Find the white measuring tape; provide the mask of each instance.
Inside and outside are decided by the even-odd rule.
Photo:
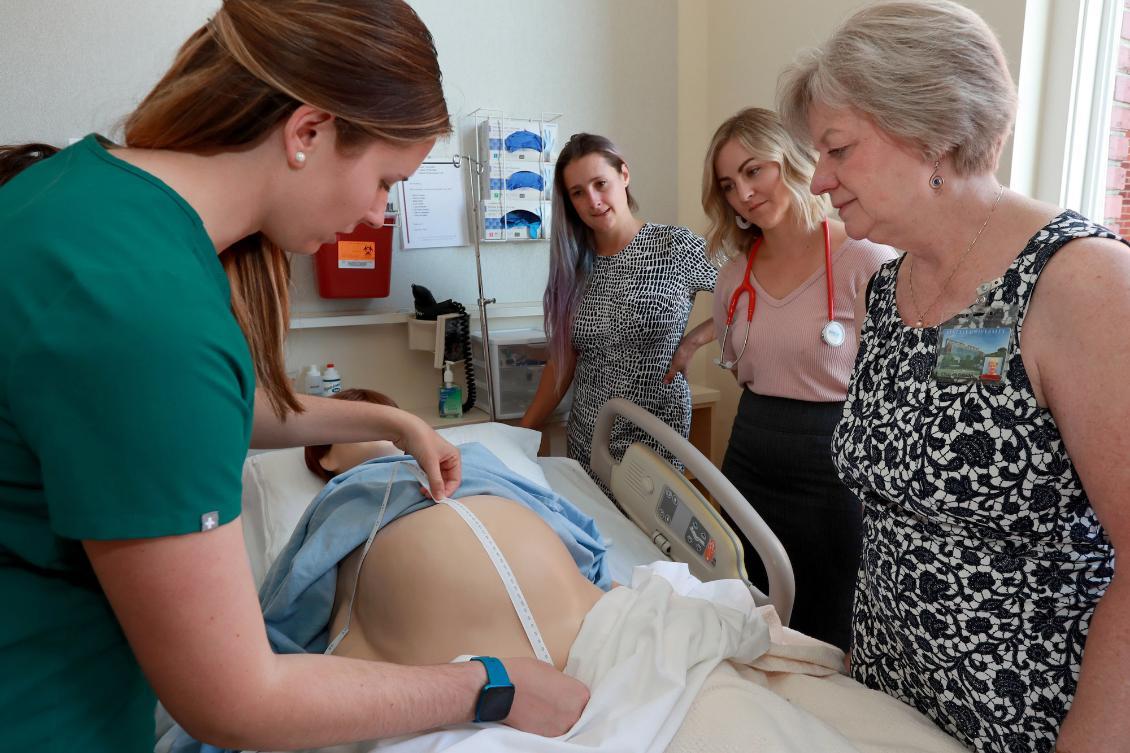
[[[538,628],[532,612],[516,578],[505,557],[482,521],[462,503],[449,498],[436,500],[437,504],[444,504],[455,510],[476,536],[491,560],[508,593],[513,606],[536,657],[543,662],[553,664],[553,660]],[[426,488],[427,482],[421,469],[414,465],[405,465]]]
[[[477,536],[489,556],[507,591],[515,611],[521,622],[528,640],[537,658],[546,663],[553,664],[553,660],[547,648],[519,584],[503,554],[480,519],[460,502],[450,499],[441,499],[437,503],[446,505],[455,510]]]

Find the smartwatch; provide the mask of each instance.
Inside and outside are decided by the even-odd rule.
[[[515,692],[515,688],[508,675],[502,662],[495,657],[478,656],[470,658],[470,661],[479,661],[487,671],[487,680],[479,694],[475,710],[475,722],[498,722],[506,719],[511,709]]]

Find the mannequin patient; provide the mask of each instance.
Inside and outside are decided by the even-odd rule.
[[[337,655],[415,665],[443,663],[463,654],[534,658],[534,653],[506,589],[486,550],[466,522],[450,506],[437,504],[399,518],[381,528],[362,562],[363,545],[354,550],[339,565],[329,636],[336,636],[345,625],[350,596],[355,593],[349,632],[333,652]],[[583,619],[604,592],[582,575],[557,533],[534,512],[517,502],[497,495],[477,495],[458,499],[481,521],[504,556],[527,601],[555,667],[563,669]],[[379,441],[307,448],[306,461],[312,471],[327,480],[369,459],[400,453],[391,442]],[[370,390],[345,390],[338,399],[391,403],[389,399]]]

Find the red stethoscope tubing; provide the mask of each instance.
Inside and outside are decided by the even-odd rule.
[[[830,230],[828,222],[826,218],[823,222],[825,264],[827,295],[827,317],[829,322],[835,321],[834,310],[834,281],[832,271],[832,265],[830,243]]]
[[[735,290],[730,301],[726,323],[725,338],[733,324],[738,304],[743,293],[748,295],[747,310],[747,326],[746,339],[748,343],[748,328],[751,323],[756,303],[756,292],[751,282],[752,264],[763,239],[760,235],[754,242],[747,256],[747,262],[742,282]],[[827,293],[827,316],[829,324],[835,321],[834,308],[835,291],[832,266],[830,242],[830,228],[827,218],[823,222],[825,272]]]
[[[747,255],[747,263],[741,285],[738,286],[732,296],[728,311],[726,326],[731,327],[734,322],[735,313],[742,293],[748,293],[747,308],[747,323],[751,322],[756,303],[756,292],[750,281],[753,261],[762,242],[762,237],[758,236]]]

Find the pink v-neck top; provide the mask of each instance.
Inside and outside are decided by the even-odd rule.
[[[858,346],[855,304],[857,297],[865,294],[868,281],[883,263],[896,257],[896,251],[888,246],[849,239],[832,252],[832,273],[835,287],[834,317],[845,329],[845,341],[839,348],[823,343],[820,331],[828,323],[826,274],[823,266],[783,298],[774,298],[765,291],[751,273],[751,283],[756,292],[756,305],[746,350],[734,369],[738,383],[756,394],[816,402],[844,401]],[[727,311],[734,292],[740,284],[746,267],[745,254],[729,262],[720,272],[714,294],[713,308],[716,340],[721,338],[726,326]],[[724,359],[731,360],[740,353],[746,332],[747,297],[743,294],[735,311],[734,322],[723,346]]]

